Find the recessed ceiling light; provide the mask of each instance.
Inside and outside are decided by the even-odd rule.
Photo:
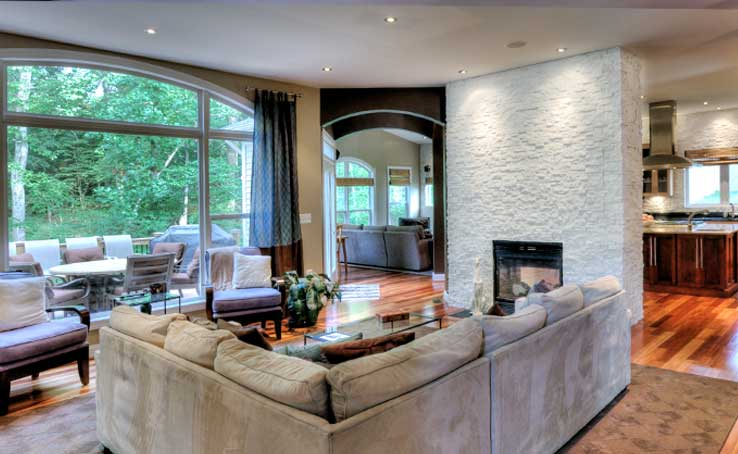
[[[322,71],[325,72],[330,72],[334,69],[333,68],[329,66],[326,66],[322,68]]]
[[[514,41],[509,43],[505,46],[508,48],[515,49],[525,47],[527,44],[527,42],[523,41]]]
[[[463,75],[467,73],[467,70],[465,69],[461,69],[457,72],[462,75]]]
[[[708,101],[704,101],[703,104],[703,105],[707,105],[710,103]]]
[[[557,52],[559,53],[563,53],[567,51],[567,48],[563,47],[559,47],[558,49],[557,47]]]
[[[385,22],[391,24],[397,22],[397,18],[392,16],[388,16],[384,18],[384,20]]]
[[[145,31],[146,33],[150,35],[154,35],[157,34],[157,30],[153,28],[147,28]]]

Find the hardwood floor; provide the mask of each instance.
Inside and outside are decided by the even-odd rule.
[[[644,292],[644,320],[632,328],[632,359],[634,363],[712,377],[738,381],[738,298],[719,298]],[[358,301],[337,303],[327,306],[321,313],[316,329],[363,318],[382,310],[399,309],[442,315],[452,314],[459,310],[440,301],[443,291],[443,282],[435,282],[428,276],[394,273],[356,268],[350,268],[348,277],[343,282],[349,284],[380,284],[381,301],[367,302]],[[93,361],[90,368],[90,386],[80,387],[75,364],[42,373],[39,379],[32,381],[28,378],[12,382],[10,414],[21,414],[30,410],[92,392],[95,388],[95,370]],[[302,336],[306,328],[288,332],[285,322],[281,344],[302,342]],[[722,454],[738,453],[738,423],[728,438]],[[274,340],[274,328],[268,327],[267,331]]]

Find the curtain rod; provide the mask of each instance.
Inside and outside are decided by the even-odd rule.
[[[268,91],[274,93],[283,93],[289,96],[293,96],[297,98],[299,98],[303,97],[303,93],[293,92],[286,92],[278,90],[266,89],[264,89],[256,87],[246,86],[246,91],[256,91],[254,90]]]

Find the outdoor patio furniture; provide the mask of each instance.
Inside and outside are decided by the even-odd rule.
[[[273,321],[277,340],[281,339],[281,322],[285,312],[285,303],[286,299],[284,291],[277,290],[273,288],[251,288],[235,289],[231,287],[215,289],[210,285],[206,289],[206,314],[208,319],[215,321],[219,319],[236,321],[243,324],[261,322],[262,327],[266,327],[266,321]],[[245,255],[261,255],[261,251],[257,248],[224,247],[207,250],[206,259],[209,269],[209,276],[221,276],[224,282],[231,282],[233,269],[228,267],[227,263],[233,264],[232,256],[235,251]],[[221,259],[216,258],[218,254],[226,255]]]
[[[104,258],[103,250],[97,246],[87,248],[67,249],[63,254],[63,262],[67,264],[94,261],[99,260],[103,260]]]
[[[67,238],[65,240],[67,250],[85,249],[92,248],[99,248],[98,239],[95,235],[91,237]]]
[[[181,242],[160,242],[153,245],[153,249],[151,250],[151,254],[155,254],[170,253],[174,254],[174,265],[175,269],[178,269],[183,260],[185,249],[185,243]]]
[[[51,275],[47,277],[47,287],[48,307],[55,307],[61,305],[82,305],[89,310],[89,297],[91,289],[91,285],[89,280],[85,278],[77,278],[70,281],[61,276],[55,276]],[[34,276],[43,276],[39,262],[18,262],[10,261],[7,271],[25,273]]]
[[[109,257],[121,258],[125,258],[134,254],[132,239],[130,235],[113,235],[111,236],[103,236],[103,240],[105,248],[105,255]]]
[[[200,293],[199,281],[200,267],[200,247],[196,248],[196,249],[192,259],[184,271],[173,272],[170,283],[170,289],[178,291],[181,297],[182,295],[182,290],[185,289],[195,288],[199,296]]]
[[[11,257],[17,255],[17,249],[16,242],[9,242],[8,245],[9,256]]]
[[[25,252],[30,254],[34,257],[36,261],[40,263],[44,273],[48,273],[50,268],[59,264],[60,262],[60,243],[58,239],[53,239],[49,240],[38,240],[26,241],[24,242]]]
[[[60,307],[47,308],[46,312],[64,311],[74,313],[79,317],[81,323],[73,322],[66,318],[59,321],[49,321],[7,331],[0,332],[0,416],[7,415],[10,398],[11,381],[27,376],[37,378],[40,372],[73,362],[77,362],[79,376],[83,385],[89,384],[89,349],[87,340],[90,324],[89,312],[85,308],[78,306],[64,306]],[[14,273],[2,273],[0,279],[15,279]]]
[[[174,260],[174,254],[168,253],[163,254],[132,256],[128,257],[126,265],[125,274],[122,280],[118,279],[116,283],[118,286],[114,288],[111,297],[128,294],[134,292],[145,292],[150,290],[154,286],[161,285],[168,288],[172,273]]]

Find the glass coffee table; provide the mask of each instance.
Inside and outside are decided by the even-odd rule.
[[[140,307],[141,312],[151,314],[153,304],[163,303],[164,314],[167,314],[167,301],[177,300],[178,310],[181,314],[181,296],[178,294],[170,292],[157,294],[153,294],[146,292],[148,293],[140,293],[116,296],[112,298],[113,306],[122,305],[127,305],[133,307]]]
[[[436,316],[413,313],[411,313],[409,319],[390,322],[381,323],[375,316],[339,325],[326,330],[306,333],[304,335],[304,345],[306,345],[309,339],[318,342],[327,342],[338,341],[346,339],[357,334],[361,334],[364,339],[380,337],[386,335],[402,332],[430,325],[436,322],[438,323],[438,329],[442,328],[442,316]]]

